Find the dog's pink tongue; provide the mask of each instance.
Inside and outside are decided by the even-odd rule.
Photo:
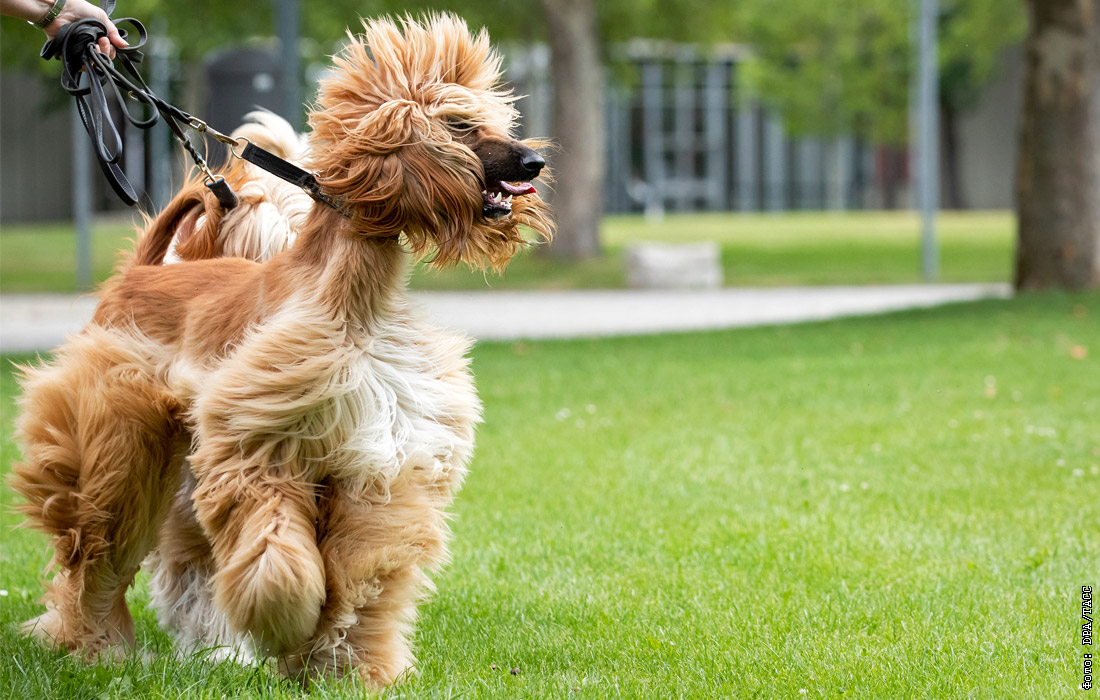
[[[529,182],[524,182],[516,184],[509,183],[501,180],[500,185],[501,189],[513,195],[524,195],[536,192],[535,187]]]

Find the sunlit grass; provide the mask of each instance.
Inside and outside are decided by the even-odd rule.
[[[474,368],[487,411],[471,473],[455,505],[453,563],[437,578],[438,593],[424,609],[417,636],[420,673],[388,696],[413,698],[1072,698],[1081,696],[1080,586],[1100,584],[1100,359],[1100,296],[1049,294],[811,325],[593,341],[481,344],[474,350]],[[140,638],[153,659],[118,667],[84,666],[20,638],[13,625],[39,612],[39,575],[47,560],[45,538],[16,526],[11,492],[4,492],[0,559],[0,685],[11,698],[298,698],[302,691],[264,671],[165,656],[170,645],[148,611],[144,579],[131,597]],[[14,457],[10,439],[12,378],[3,372],[3,471]],[[346,684],[322,683],[310,689],[312,698],[363,697]]]
[[[538,248],[519,255],[502,276],[472,272],[464,268],[436,272],[419,268],[413,274],[413,286],[424,289],[550,289],[613,288],[625,286],[624,250],[633,243],[644,241],[688,242],[711,241],[718,242],[727,286],[764,286],[818,284],[881,284],[921,282],[920,222],[911,212],[815,213],[671,215],[656,223],[636,216],[610,216],[602,223],[603,254],[595,259],[577,262],[558,260]],[[1014,217],[1008,212],[945,212],[940,218],[941,280],[952,282],[986,282],[1009,281],[1012,269]],[[75,237],[65,225],[43,226],[5,226],[0,236],[0,292],[74,291],[76,287]],[[110,273],[117,253],[133,235],[129,224],[119,222],[97,225],[93,235],[95,280],[100,281]]]

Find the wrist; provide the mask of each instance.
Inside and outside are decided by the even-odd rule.
[[[38,13],[32,18],[27,18],[28,23],[40,28],[44,29],[54,22],[63,10],[66,4],[66,0],[36,0],[37,9],[41,11],[44,6],[45,10]]]

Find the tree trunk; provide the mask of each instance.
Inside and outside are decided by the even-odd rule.
[[[551,123],[552,136],[560,149],[550,158],[556,180],[551,199],[558,224],[557,238],[548,251],[553,256],[574,259],[590,258],[599,253],[598,225],[603,205],[603,186],[605,159],[604,144],[603,84],[595,10],[592,0],[544,0],[551,54],[551,73],[554,89]]]
[[[1100,287],[1100,0],[1028,0],[1030,27],[1026,43],[1026,78],[1016,182],[1018,229],[1016,289],[1038,289],[1054,287],[1077,289]]]

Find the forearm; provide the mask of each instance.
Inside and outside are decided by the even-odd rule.
[[[31,22],[35,22],[42,19],[53,6],[53,0],[0,0],[0,14],[8,15],[26,20]]]
[[[112,58],[115,54],[115,47],[121,48],[126,46],[126,42],[103,9],[84,0],[67,0],[55,6],[55,0],[0,0],[0,14],[8,15],[25,19],[33,23],[50,20],[43,28],[47,36],[51,39],[67,24],[86,19],[97,21],[106,28],[106,36],[99,37],[96,49]]]

